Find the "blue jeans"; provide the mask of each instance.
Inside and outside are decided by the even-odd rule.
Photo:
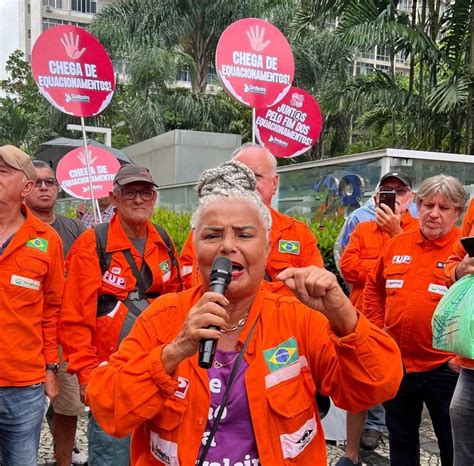
[[[444,466],[453,465],[453,451],[449,407],[459,375],[452,371],[446,363],[434,370],[423,372],[406,373],[403,378],[398,392],[395,398],[384,403],[387,427],[389,432],[391,466],[420,466],[420,454],[419,431],[423,407],[423,403],[425,403],[430,415],[440,450],[441,464]]]
[[[36,466],[42,422],[45,409],[45,396],[43,383],[31,386],[23,387],[0,387],[0,451],[4,466]]]
[[[88,464],[92,466],[129,466],[130,462],[130,436],[119,439],[109,435],[99,426],[91,414],[89,419],[87,435],[88,439]]]
[[[380,404],[373,407],[368,410],[368,415],[367,420],[363,428],[369,429],[376,430],[380,432],[386,432],[387,430],[385,422],[385,410],[382,404]]]
[[[472,466],[474,463],[474,440],[473,435],[474,403],[474,370],[462,369],[456,387],[451,403],[450,409],[454,446],[454,466]]]

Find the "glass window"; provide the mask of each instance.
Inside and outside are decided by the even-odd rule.
[[[43,0],[42,4],[44,5],[42,6],[49,6],[53,8],[63,9],[62,8],[62,0]]]
[[[185,67],[181,69],[178,73],[177,80],[180,81],[191,82],[191,75],[188,67],[186,65]]]
[[[359,55],[361,58],[374,59],[375,55],[375,47],[372,48],[364,51],[360,51]]]
[[[71,0],[71,10],[86,13],[91,13],[95,14],[97,9],[97,1],[95,0]]]
[[[377,46],[377,56],[376,54],[377,60],[387,61],[390,61],[390,53],[388,47],[387,47],[383,45],[379,45],[381,46]]]

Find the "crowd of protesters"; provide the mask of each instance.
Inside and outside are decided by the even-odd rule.
[[[81,205],[74,220],[54,213],[59,188],[52,168],[11,145],[0,147],[0,436],[0,453],[4,466],[36,466],[46,396],[52,402],[46,415],[53,435],[57,465],[64,466],[74,461],[77,418],[87,404],[91,408],[88,425],[88,464],[92,466],[163,465],[326,465],[325,445],[318,405],[321,396],[330,396],[336,405],[347,410],[347,449],[338,466],[362,465],[358,447],[375,448],[383,431],[388,430],[392,466],[420,465],[419,427],[424,403],[428,409],[438,441],[442,465],[473,466],[474,444],[469,430],[474,396],[473,361],[432,348],[431,318],[438,302],[455,280],[474,272],[474,259],[467,256],[460,242],[461,232],[455,225],[464,211],[467,196],[458,179],[440,174],[422,181],[415,195],[411,178],[402,172],[389,172],[380,179],[373,200],[348,219],[335,248],[340,270],[351,291],[347,298],[333,274],[325,269],[316,239],[306,225],[271,208],[279,184],[275,158],[261,146],[246,143],[231,155],[231,161],[204,172],[198,182],[198,206],[180,257],[167,231],[151,222],[158,187],[146,167],[123,165],[117,173],[108,199],[100,201],[102,224]],[[231,260],[226,296],[215,292],[209,281],[218,256]],[[198,365],[198,350],[202,339],[216,339],[214,362],[206,370]],[[462,225],[462,236],[474,234],[472,202]],[[385,193],[395,193],[393,207],[380,201]]]

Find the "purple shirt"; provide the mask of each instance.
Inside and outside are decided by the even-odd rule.
[[[232,386],[230,390],[227,405],[219,423],[217,431],[203,466],[233,466],[237,464],[243,464],[251,466],[259,465],[258,453],[253,430],[245,386],[245,375],[248,365],[243,358]],[[215,364],[207,371],[208,375],[211,400],[206,428],[203,437],[201,449],[205,443],[212,427],[214,418],[223,397],[238,351],[224,351],[216,350],[214,361],[223,365],[217,370]]]

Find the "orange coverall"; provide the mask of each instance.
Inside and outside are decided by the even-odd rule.
[[[375,221],[367,221],[358,224],[350,235],[350,240],[348,245],[344,251],[340,261],[340,266],[344,280],[352,286],[350,297],[352,303],[359,311],[363,312],[363,292],[367,275],[375,265],[385,244],[391,239],[391,236],[380,229]],[[412,217],[408,211],[401,219],[401,227],[403,231],[418,227],[418,220]]]
[[[458,238],[454,243],[452,252],[448,259],[444,272],[447,285],[450,286],[456,281],[455,272],[457,266],[467,254]],[[467,211],[464,216],[461,231],[461,236],[474,236],[474,200],[471,200]],[[474,369],[474,360],[460,356],[458,356],[457,360],[460,365],[465,368]]]
[[[316,238],[305,224],[275,210],[271,208],[272,225],[270,233],[270,240],[271,248],[266,266],[266,280],[273,283],[266,284],[273,292],[293,296],[292,292],[281,282],[275,282],[276,277],[280,272],[289,267],[303,267],[314,265],[324,268],[324,262],[318,247]],[[193,234],[191,230],[183,247],[180,259],[181,265],[181,273],[183,280],[183,288],[187,289],[201,284],[202,282],[193,248]]]
[[[22,212],[26,217],[25,222],[13,237],[10,243],[0,256],[0,327],[2,334],[0,341],[0,387],[12,386],[17,387],[34,385],[45,381],[45,364],[58,363],[57,321],[62,298],[64,283],[64,263],[62,242],[55,230],[38,219],[23,205]]]
[[[129,293],[135,289],[136,281],[130,266],[122,252],[129,248],[139,271],[142,265],[142,257],[131,243],[122,227],[117,214],[110,220],[106,251],[113,253],[109,269],[102,275],[97,254],[94,229],[88,229],[78,237],[67,256],[66,265],[67,276],[60,318],[60,337],[66,360],[69,361],[68,372],[77,373],[80,384],[87,384],[90,373],[101,362],[106,360],[118,347],[120,331],[127,312],[126,306],[120,301],[108,315],[97,317],[98,295],[113,295],[119,300],[125,300]],[[147,221],[147,237],[143,258],[153,274],[153,283],[147,291],[161,294],[178,291],[180,287],[177,268],[171,264],[166,245],[150,221]]]
[[[452,243],[459,238],[460,232],[458,228],[453,228],[450,232],[437,240],[432,241],[425,239],[419,229],[401,233],[390,240],[385,247],[374,269],[369,273],[364,291],[364,312],[369,320],[387,331],[395,340],[400,347],[406,372],[421,372],[435,369],[452,358],[453,354],[437,350],[432,347],[432,316],[438,303],[447,290],[445,285],[444,272],[445,263],[452,249]]]
[[[258,321],[244,357],[249,366],[245,375],[246,390],[261,465],[272,466],[286,464],[317,466],[327,465],[324,435],[315,403],[315,392],[331,396],[336,404],[347,410],[359,411],[396,395],[402,375],[400,354],[395,342],[361,315],[354,333],[341,338],[332,333],[325,316],[306,307],[295,298],[281,297],[261,288],[251,307],[247,323],[240,335],[238,346],[242,346],[254,322]],[[189,310],[200,298],[201,288],[193,288],[184,292],[160,297],[140,316],[131,332],[108,362],[93,372],[87,394],[93,414],[104,430],[113,435],[124,436],[133,431],[131,463],[137,466],[165,464],[157,459],[163,452],[171,462],[167,464],[194,465],[206,425],[210,403],[209,383],[206,370],[199,368],[197,354],[181,362],[171,377],[165,372],[161,362],[161,353],[165,345],[173,340],[180,330]],[[279,362],[280,366],[272,367],[271,357],[279,348],[292,346],[295,350],[289,362]]]

